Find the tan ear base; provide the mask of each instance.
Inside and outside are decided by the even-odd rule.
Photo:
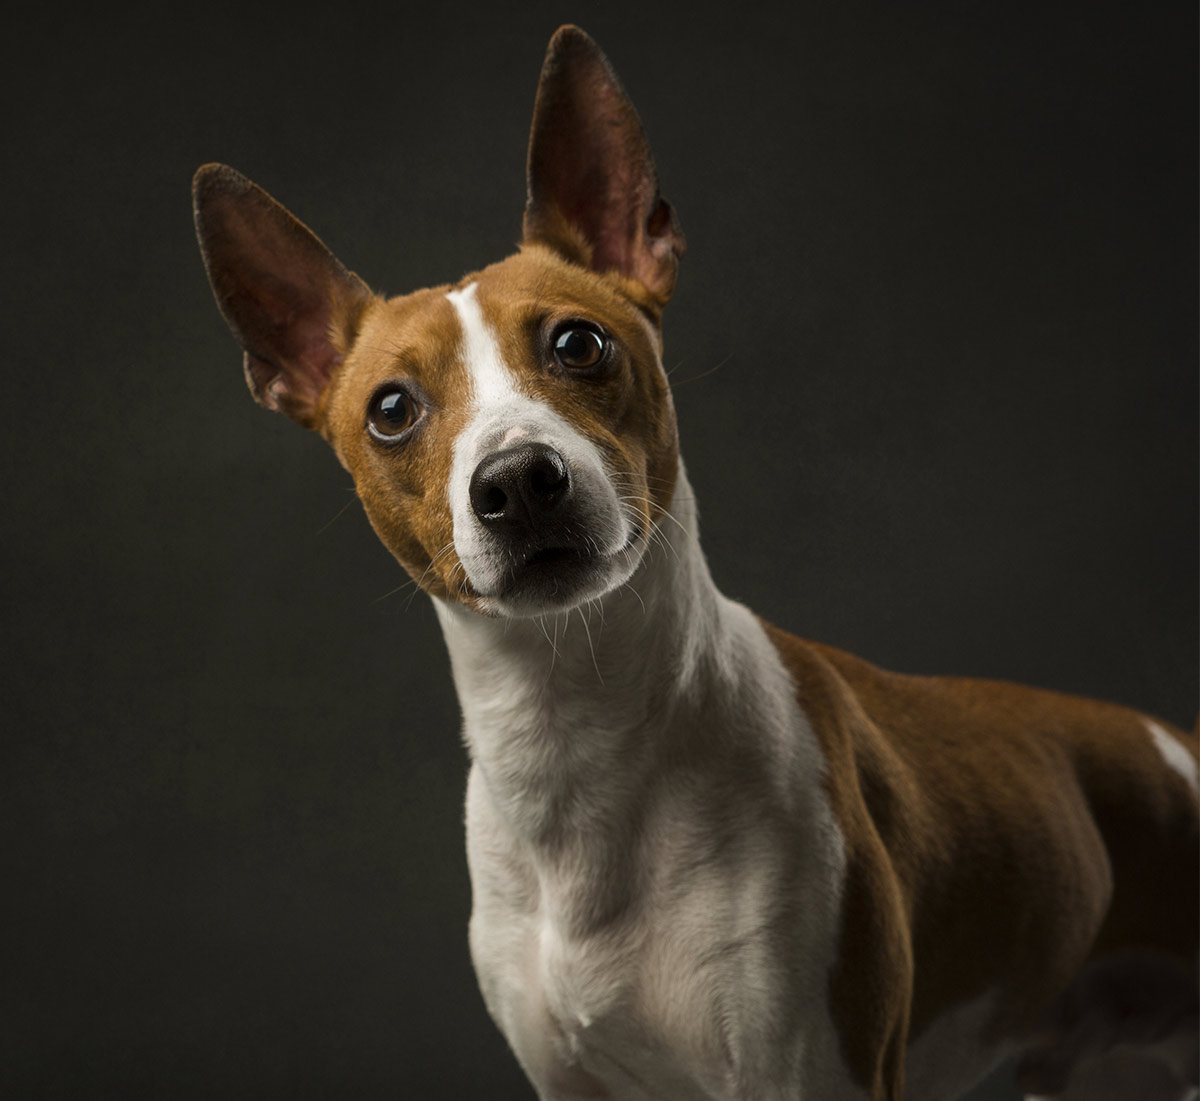
[[[582,228],[576,225],[555,204],[544,204],[534,210],[528,204],[523,216],[522,233],[522,245],[540,245],[554,251],[564,259],[586,268],[592,268],[594,251]]]

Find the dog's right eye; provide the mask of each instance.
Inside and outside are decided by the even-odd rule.
[[[573,372],[594,373],[603,369],[609,349],[609,343],[603,331],[591,322],[573,321],[560,326],[552,336],[553,354],[559,366]]]
[[[400,387],[386,389],[375,395],[369,408],[367,422],[368,431],[376,438],[387,443],[395,442],[415,424],[419,414],[419,408],[409,393]]]

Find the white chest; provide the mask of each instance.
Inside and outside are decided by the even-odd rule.
[[[469,851],[475,902],[471,928],[472,953],[487,1006],[543,1097],[571,1101],[586,1098],[729,1101],[747,1096],[857,1098],[844,1073],[826,999],[837,897],[836,887],[815,874],[824,861],[790,859],[782,845],[764,844],[763,822],[746,823],[748,829],[706,846],[704,821],[688,814],[692,801],[664,798],[646,817],[654,863],[635,853],[622,873],[636,886],[612,914],[592,928],[580,929],[578,903],[588,886],[568,872],[562,880],[548,875],[504,842],[476,772],[468,796]],[[805,906],[779,885],[807,877]],[[588,866],[580,864],[576,873],[586,882]]]
[[[482,984],[492,991],[497,1017],[540,1093],[567,1101],[598,1097],[639,1101],[666,1098],[732,1098],[732,1071],[714,999],[695,978],[670,990],[658,968],[664,945],[617,943],[617,933],[578,941],[567,937],[551,922],[532,923],[527,935],[528,960],[519,977],[487,960],[487,933],[477,920],[471,934]]]
[[[576,623],[495,623],[439,606],[473,761],[467,800],[468,857],[473,891],[471,949],[486,1004],[542,1098],[557,1101],[731,1101],[735,1099],[848,1101],[862,1096],[849,1085],[829,1008],[829,983],[839,937],[845,847],[824,790],[825,763],[790,677],[757,618],[716,593],[694,540],[694,518],[685,516],[673,547],[644,564],[637,593],[612,593],[586,634]]]

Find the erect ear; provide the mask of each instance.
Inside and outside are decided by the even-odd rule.
[[[315,235],[269,195],[233,169],[216,163],[200,167],[193,180],[195,226],[207,272],[219,309],[244,350],[246,378],[255,400],[269,409],[281,411],[308,428],[315,428],[321,396],[352,342],[362,311],[372,294],[358,277],[345,269]]]
[[[669,301],[685,246],[684,235],[670,205],[660,195],[655,167],[642,124],[603,52],[581,29],[569,25],[561,27],[550,41],[537,92],[527,163],[527,203],[524,218],[524,240],[543,243],[598,272],[614,270],[644,286],[659,307]]]

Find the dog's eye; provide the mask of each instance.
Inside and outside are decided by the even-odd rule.
[[[559,330],[555,335],[553,343],[555,358],[562,367],[572,370],[587,370],[598,367],[604,358],[607,347],[607,341],[603,333],[596,328],[578,323],[572,323]]]
[[[394,442],[412,427],[419,415],[419,409],[412,397],[406,390],[397,387],[383,390],[373,398],[368,412],[367,425],[372,435],[385,442]]]

